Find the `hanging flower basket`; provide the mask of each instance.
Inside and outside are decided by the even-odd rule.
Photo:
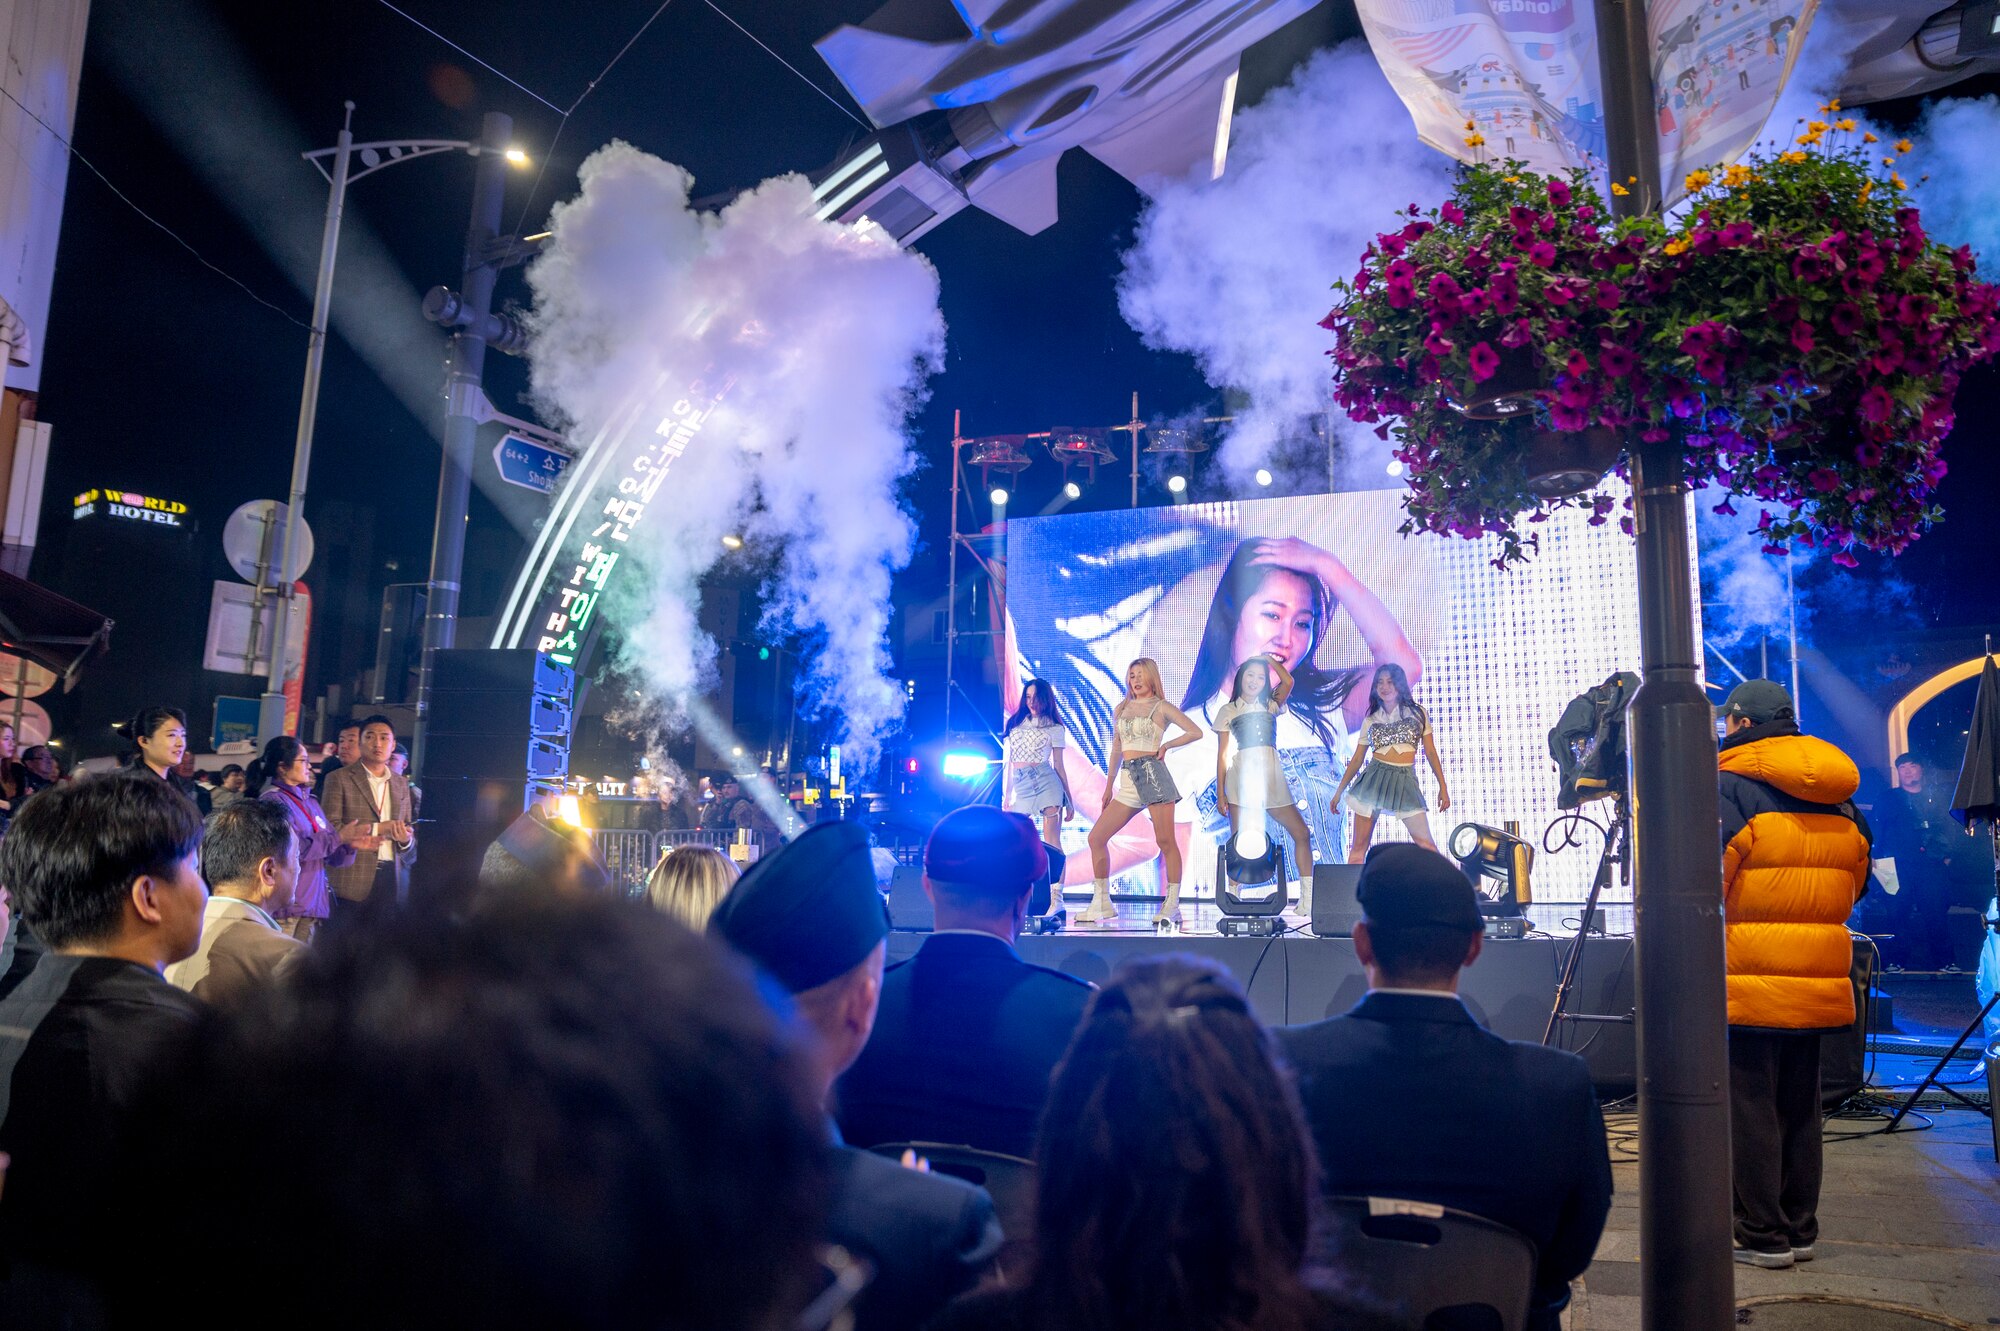
[[[1599,426],[1580,431],[1537,430],[1530,438],[1523,456],[1526,489],[1540,498],[1552,500],[1578,496],[1593,490],[1617,464],[1625,445],[1622,432]]]
[[[1774,548],[1791,539],[1834,547],[1837,562],[1852,564],[1854,547],[1898,553],[1940,515],[1929,497],[1945,471],[1938,449],[1953,424],[1952,402],[1963,371],[2000,348],[2000,290],[1978,280],[1969,250],[1949,250],[1928,238],[1894,168],[1910,144],[1884,149],[1848,119],[1809,122],[1790,147],[1687,178],[1692,206],[1673,230],[1654,217],[1613,222],[1583,173],[1543,180],[1515,162],[1464,167],[1450,200],[1428,214],[1411,205],[1398,230],[1380,234],[1324,324],[1335,333],[1335,402],[1396,441],[1410,481],[1405,529],[1500,538],[1502,566],[1534,549],[1533,525],[1561,506],[1585,506],[1596,523],[1616,505],[1598,486],[1629,441],[1678,444],[1691,485],[1717,487],[1762,506],[1761,524]]]

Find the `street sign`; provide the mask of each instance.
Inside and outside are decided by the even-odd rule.
[[[280,585],[297,581],[312,564],[314,544],[310,527],[302,522],[296,567],[280,578],[277,567],[283,554],[289,506],[279,501],[261,500],[247,503],[237,508],[224,525],[222,542],[225,554],[232,568],[249,583],[259,583],[258,566],[264,565],[263,585]]]
[[[259,606],[257,588],[224,580],[214,581],[203,660],[204,668],[228,673],[258,675],[268,674],[276,616],[271,591],[266,591],[263,604]],[[294,585],[295,609],[288,626],[288,659],[295,668],[304,658],[310,619],[310,596],[303,583]]]
[[[225,744],[256,741],[261,701],[257,698],[219,696],[214,699],[214,718],[211,751],[221,753]]]
[[[560,449],[513,434],[507,434],[495,447],[493,456],[501,478],[506,482],[545,494],[554,494],[564,472],[573,459]]]

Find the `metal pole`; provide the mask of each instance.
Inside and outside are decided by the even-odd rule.
[[[963,443],[960,412],[955,409],[952,448],[951,516],[948,555],[948,586],[946,644],[946,669],[944,707],[944,732],[947,744],[952,739],[951,712],[954,681],[957,582],[956,577],[958,547],[960,538],[959,525],[960,450]]]
[[[1795,722],[1803,727],[1803,715],[1800,688],[1800,672],[1796,606],[1794,583],[1794,555],[1789,545],[1786,551],[1786,574],[1790,663],[1790,690],[1793,702]]]
[[[412,740],[412,769],[421,772],[436,652],[454,646],[470,485],[483,391],[483,363],[487,345],[480,333],[490,313],[499,268],[491,251],[500,234],[508,166],[505,155],[511,135],[511,117],[500,113],[486,113],[476,159],[471,219],[467,234],[460,291],[471,319],[454,333],[449,344],[446,379],[447,408],[417,697],[415,731]]]
[[[333,160],[296,438],[284,544],[276,579],[277,603],[267,688],[260,700],[258,735],[260,744],[285,732],[285,677],[289,671],[288,642],[294,582],[301,554],[303,518],[329,318],[329,308],[352,148],[351,121],[354,102],[344,102],[345,115]]]
[[[1700,685],[1683,480],[1679,450],[1669,441],[1632,450],[1643,683],[1629,707],[1640,1121],[1641,1321],[1649,1331],[1723,1331],[1735,1322],[1724,950],[1721,911],[1716,750],[1711,706]],[[1595,0],[1610,175],[1629,192],[1611,199],[1619,217],[1658,209],[1660,194],[1651,52],[1645,0]]]
[[[1129,424],[1131,452],[1131,482],[1130,507],[1134,508],[1138,507],[1138,495],[1140,460],[1139,438],[1141,426],[1138,409],[1139,395],[1135,390],[1131,396],[1131,419]]]

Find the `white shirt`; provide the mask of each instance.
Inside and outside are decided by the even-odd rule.
[[[393,812],[390,796],[390,779],[387,768],[379,778],[364,766],[363,773],[368,782],[372,799],[382,821],[388,821]],[[395,844],[385,835],[377,852],[379,861],[392,861],[395,854]]]

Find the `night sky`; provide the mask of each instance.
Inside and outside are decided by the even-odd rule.
[[[547,168],[530,207],[534,168],[512,179],[506,217],[539,231],[551,203],[570,194],[581,157],[615,136],[690,168],[700,195],[727,194],[780,172],[828,165],[860,127],[699,0],[675,0],[570,119],[553,154],[557,115],[374,0],[314,6],[154,0],[93,6],[74,145],[140,206],[297,322],[255,302],[117,199],[81,165],[71,169],[39,413],[55,425],[36,575],[63,587],[57,554],[71,495],[93,484],[122,486],[188,501],[213,548],[223,519],[240,502],[283,495],[289,474],[310,301],[181,154],[185,124],[216,126],[222,113],[199,89],[160,112],[131,88],[134,64],[245,61],[260,85],[242,140],[331,146],[345,98],[356,101],[356,138],[476,138],[483,111],[511,113],[518,142]],[[907,488],[926,540],[910,586],[941,585],[952,410],[963,409],[968,434],[1121,421],[1135,389],[1149,417],[1221,405],[1185,356],[1147,351],[1116,311],[1115,277],[1141,203],[1133,187],[1079,152],[1063,162],[1062,222],[1033,238],[968,209],[918,243],[941,271],[950,358],[912,432],[927,466]],[[428,565],[438,457],[433,431],[336,335],[327,358],[307,516],[366,531],[341,566],[343,587],[322,587],[332,562],[309,574],[321,602],[308,700],[372,638],[382,585],[421,580]],[[1908,588],[1911,626],[1987,624],[2000,618],[1989,507],[2000,473],[1993,451],[2000,378],[1989,367],[1963,390],[1942,501],[1953,517],[1893,568]],[[568,105],[657,6],[657,0],[597,0],[587,5],[399,0],[400,6],[559,105]],[[398,166],[353,186],[347,224],[374,232],[415,294],[457,278],[473,166],[463,154]],[[722,0],[732,15],[846,105],[810,42],[841,22],[865,19],[879,0]],[[475,491],[465,613],[488,613],[520,547],[501,511]],[[234,168],[279,184],[317,224],[326,188],[311,166],[280,152]],[[196,654],[207,607],[205,582],[184,643],[118,641],[101,670],[134,670],[153,652]],[[494,353],[488,360],[488,392],[501,410],[523,414],[524,365]],[[1307,44],[1352,33],[1351,9],[1328,4],[1292,35]],[[1039,509],[1061,480],[1047,461],[1021,478],[1015,511]],[[1245,73],[1246,95],[1284,76],[1286,52]],[[355,309],[354,268],[342,267],[335,309]],[[518,269],[502,278],[500,301],[526,299]],[[1328,284],[1338,273],[1300,273],[1300,281]],[[1871,559],[1856,582],[1884,577]],[[443,337],[428,344],[442,374]]]

